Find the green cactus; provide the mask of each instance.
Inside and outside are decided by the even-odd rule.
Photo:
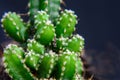
[[[1,21],[2,23],[2,27],[3,27],[5,32],[9,34],[8,35],[16,40],[16,41],[25,42],[27,39],[28,38],[27,27],[25,27],[25,26],[22,19],[21,19],[19,15],[14,12],[8,12],[7,14],[6,12]]]
[[[67,45],[66,43],[65,49],[67,49],[71,51],[73,51],[77,53],[80,53],[84,47],[84,38],[83,38],[77,34],[78,35],[73,35],[72,38],[67,40]]]
[[[25,59],[25,64],[32,70],[38,70],[39,63],[40,59],[40,55],[33,52],[34,51],[30,51],[26,54]]]
[[[73,11],[66,9],[62,11],[58,10],[60,9],[60,4],[61,0],[30,0],[29,3],[29,16],[28,16],[31,22],[29,23],[23,22],[18,14],[11,12],[5,14],[1,20],[3,28],[7,34],[15,40],[19,42],[19,46],[15,44],[9,44],[4,50],[4,64],[6,71],[13,80],[63,80],[83,80],[82,75],[83,67],[81,59],[79,57],[84,47],[84,38],[78,34],[72,34],[75,30],[75,26],[77,23],[77,17]],[[29,27],[26,26],[29,25]]]
[[[75,12],[70,10],[65,10],[63,11],[62,11],[57,21],[56,20],[57,24],[56,22],[56,29],[55,27],[56,31],[56,36],[59,37],[64,36],[62,37],[67,37],[71,36],[74,30],[75,30],[75,26],[77,23],[77,18],[76,20],[77,16],[73,13]]]
[[[29,70],[24,64],[23,57],[24,59],[24,51],[20,48],[15,45],[10,45],[12,44],[8,45],[6,49],[4,51],[4,63],[6,70],[7,73],[9,73],[9,76],[15,80],[34,80],[33,76],[31,75],[33,74],[30,74]]]
[[[49,20],[49,15],[44,11],[38,11],[36,15],[34,17],[35,23],[34,21],[35,27],[35,29],[38,30],[39,28],[43,28],[48,20]]]
[[[36,11],[41,11],[42,10],[47,12],[50,16],[50,20],[54,22],[56,18],[57,18],[59,14],[60,4],[61,0],[30,0],[29,5],[29,12],[30,18],[32,22],[34,21],[33,16],[38,12]]]
[[[70,39],[68,38],[60,37],[62,38],[57,38],[56,42],[56,46],[58,47],[56,47],[59,51],[59,49],[64,51],[65,50],[70,50],[72,53],[72,51],[76,53],[81,53],[81,52],[84,47],[84,38],[81,38],[83,37],[77,34],[75,35],[73,35]]]
[[[75,74],[76,70],[76,54],[72,52],[66,51],[68,52],[64,52],[61,54],[60,55],[58,58],[56,65],[56,69],[57,67],[56,71],[57,70],[55,75],[56,79],[60,80],[58,79],[63,80],[72,80]]]
[[[53,23],[55,21],[59,14],[60,6],[60,1],[62,0],[48,0],[48,4],[47,9],[46,9],[48,13],[50,15],[50,19]]]
[[[38,28],[35,35],[35,39],[39,42],[44,45],[47,45],[51,43],[51,42],[54,38],[55,34],[55,30],[53,24],[52,25],[50,21],[46,21],[46,24],[45,22],[43,27],[42,25],[39,29]],[[39,26],[39,25],[38,24],[38,26]]]
[[[32,51],[36,53],[37,54],[41,54],[39,55],[44,54],[45,50],[44,45],[42,45],[35,40],[34,39],[32,40],[29,39],[27,45],[27,51]]]
[[[34,23],[34,16],[39,9],[39,0],[29,0],[29,5],[28,3],[29,9],[29,13],[28,14],[30,15],[30,19],[32,24]]]
[[[50,76],[53,70],[55,63],[55,61],[57,57],[55,54],[56,53],[50,52],[49,53],[45,53],[45,55],[41,56],[40,63],[40,65],[37,72],[38,73],[38,77],[41,78],[50,78]]]

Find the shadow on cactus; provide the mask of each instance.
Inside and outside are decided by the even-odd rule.
[[[29,0],[29,21],[31,22],[25,22],[21,19],[20,15],[15,13],[16,12],[9,12],[4,15],[1,21],[2,22],[2,26],[5,32],[12,38],[20,43],[19,45],[13,44],[9,44],[4,50],[4,64],[6,71],[13,80],[35,80],[39,79],[41,80],[45,79],[58,80],[81,80],[83,79],[82,75],[83,67],[81,59],[79,57],[84,47],[84,38],[78,34],[72,34],[75,30],[75,26],[77,23],[77,17],[74,12],[75,11],[64,9],[66,10],[61,11],[60,8],[61,1],[59,0],[35,0],[33,3],[33,0]],[[31,26],[26,26],[26,24]]]

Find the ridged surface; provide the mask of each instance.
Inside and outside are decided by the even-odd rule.
[[[76,70],[76,55],[74,53],[68,52],[63,52],[65,53],[61,54],[60,55],[58,58],[58,60],[56,64],[56,69],[57,67],[56,71],[55,76],[57,80],[72,80],[75,74]]]
[[[55,35],[55,31],[54,26],[49,19],[49,15],[44,11],[39,11],[37,15],[35,15],[35,25],[36,31],[35,36],[34,36],[37,41],[44,45],[46,45],[50,44],[53,39],[54,39]]]
[[[4,54],[4,65],[6,69],[6,72],[9,73],[10,77],[14,79],[15,80],[34,80],[34,79],[30,73],[27,69],[25,65],[24,65],[22,60],[23,56],[23,52],[24,54],[23,49],[22,51],[20,47],[19,49],[16,45],[10,45],[5,49]]]
[[[77,18],[76,20],[77,16],[73,13],[75,12],[70,10],[65,10],[63,11],[62,11],[59,17],[56,22],[56,36],[59,37],[64,36],[62,37],[67,37],[71,36],[75,29],[75,25],[77,24]]]
[[[29,38],[27,45],[27,51],[31,51],[37,54],[41,54],[39,55],[44,54],[45,50],[45,49],[44,45],[41,44],[36,41],[37,40],[32,39],[30,40]]]
[[[26,41],[27,37],[28,39],[27,27],[25,27],[25,26],[22,19],[21,19],[19,15],[18,15],[14,12],[8,12],[7,14],[6,12],[1,20],[2,24],[2,28],[3,27],[5,32],[11,37],[17,41],[23,42]]]
[[[25,43],[21,44],[18,45],[22,47],[20,47],[11,44],[6,47],[4,51],[4,63],[6,70],[13,80],[38,80],[36,79],[45,80],[50,80],[48,79],[55,80],[53,79],[60,80],[80,80],[82,76],[81,76],[83,69],[82,61],[79,58],[84,47],[84,40],[81,35],[75,34],[72,33],[75,31],[75,26],[77,23],[77,17],[74,12],[75,11],[68,10],[66,9],[62,11],[60,11],[60,16],[59,14],[60,4],[60,0],[30,0],[29,3],[29,18],[31,22],[24,23],[19,16],[15,13],[10,12],[4,16],[2,20],[2,24],[6,32],[17,41],[24,42],[25,40]],[[24,26],[29,26],[29,28],[28,29]],[[27,29],[29,33],[29,37],[27,31]]]

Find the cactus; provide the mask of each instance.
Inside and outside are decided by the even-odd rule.
[[[25,26],[22,19],[21,19],[19,15],[18,16],[15,12],[11,13],[13,12],[7,12],[9,13],[5,13],[1,21],[2,23],[2,27],[3,27],[5,32],[8,33],[9,36],[13,38],[17,41],[23,42],[27,40],[28,36],[27,30],[27,26],[26,28]]]
[[[55,74],[56,79],[65,80],[63,79],[68,80],[72,80],[74,75],[75,75],[76,69],[76,56],[74,52],[70,52],[68,50],[67,52],[63,52],[63,54],[60,54],[60,56],[58,58],[56,66],[57,67],[56,71],[57,69],[56,74],[56,76]]]
[[[45,50],[44,45],[43,45],[39,43],[35,40],[34,39],[32,40],[29,39],[27,45],[27,51],[32,51],[36,53],[37,54],[44,54]]]
[[[55,64],[55,61],[57,57],[53,52],[48,52],[50,53],[45,53],[45,55],[41,56],[40,65],[37,72],[38,74],[37,75],[38,77],[43,79],[44,78],[49,78],[51,74]]]
[[[8,72],[11,77],[12,78],[16,80],[34,80],[33,76],[32,75],[26,67],[23,62],[24,55],[24,51],[20,48],[15,45],[10,45],[12,44],[8,45],[5,51],[4,52],[4,57],[5,55],[4,59],[4,63],[6,70],[7,74]]]
[[[71,36],[74,30],[75,30],[75,26],[77,23],[77,18],[76,20],[77,17],[74,13],[73,11],[69,10],[65,10],[63,11],[62,11],[59,17],[56,22],[57,22],[56,25],[56,29],[55,27],[56,31],[56,36],[59,37],[64,36],[62,37],[67,37]]]
[[[74,12],[75,11],[64,9],[66,10],[60,11],[59,12],[60,6],[60,0],[30,0],[29,3],[29,16],[28,16],[31,22],[30,23],[26,22],[23,22],[19,15],[13,12],[9,12],[4,15],[1,21],[2,23],[3,28],[7,34],[19,43],[19,45],[13,44],[9,44],[4,50],[4,64],[6,71],[13,80],[39,80],[37,79],[44,80],[50,80],[83,80],[82,75],[83,67],[82,62],[79,56],[80,56],[84,47],[84,38],[78,34],[72,34],[75,30],[75,26],[77,23],[77,17]],[[25,25],[29,25],[29,27],[27,26]]]

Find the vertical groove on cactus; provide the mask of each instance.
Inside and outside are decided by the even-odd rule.
[[[23,42],[26,41],[27,37],[28,37],[27,28],[26,26],[25,28],[25,26],[22,19],[21,20],[20,16],[13,12],[12,14],[12,12],[8,12],[7,14],[6,12],[2,19],[2,21],[1,19],[2,25],[6,33],[8,33],[9,36],[13,38],[17,41]]]

